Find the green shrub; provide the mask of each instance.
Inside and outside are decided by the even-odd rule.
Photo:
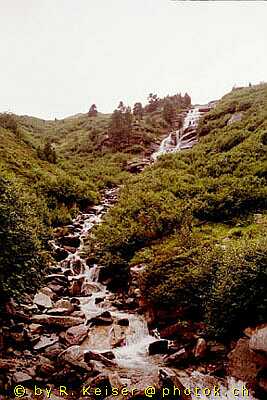
[[[267,242],[265,238],[260,238],[254,244],[253,240],[249,243],[245,242],[227,247],[218,257],[219,260],[216,271],[213,276],[211,288],[209,294],[206,298],[206,318],[211,334],[218,336],[222,336],[236,332],[248,325],[257,322],[265,321],[267,316]]]
[[[13,296],[17,296],[21,294],[26,290],[33,291],[40,283],[40,279],[44,272],[47,261],[46,253],[44,251],[44,241],[48,238],[42,223],[42,211],[38,202],[34,197],[34,193],[27,195],[21,185],[10,179],[0,176],[0,246],[1,250],[0,255],[0,291],[3,299]]]

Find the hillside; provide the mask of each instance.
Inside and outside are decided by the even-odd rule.
[[[121,192],[118,204],[107,215],[103,224],[94,230],[95,240],[88,240],[88,255],[93,250],[98,262],[106,266],[107,273],[113,278],[113,286],[121,286],[121,278],[126,285],[130,266],[141,265],[144,271],[140,282],[143,299],[155,310],[180,310],[179,316],[185,323],[189,319],[205,322],[206,332],[212,336],[224,337],[238,332],[248,324],[267,320],[266,296],[267,275],[266,266],[266,239],[264,235],[267,221],[266,209],[267,85],[261,85],[235,90],[222,98],[214,109],[205,115],[198,128],[199,143],[190,150],[163,156],[141,174],[131,179]],[[153,323],[165,325],[166,321],[158,319]]]
[[[160,99],[154,94],[145,108],[138,102],[132,111],[121,102],[113,114],[103,114],[94,112],[94,116],[88,114],[79,114],[60,120],[48,121],[33,117],[4,113],[0,114],[0,164],[2,184],[1,195],[2,210],[0,216],[3,227],[2,238],[5,242],[5,235],[10,235],[1,263],[1,268],[8,281],[2,287],[4,296],[20,292],[26,287],[34,288],[30,278],[25,280],[20,288],[16,283],[17,274],[26,274],[27,263],[32,263],[47,247],[47,241],[52,232],[51,228],[57,227],[71,223],[74,216],[99,200],[104,188],[120,185],[128,179],[129,174],[128,170],[129,163],[135,163],[150,155],[161,139],[167,133],[172,121],[167,122],[169,113],[164,112],[165,103],[173,118],[178,112],[190,102],[189,96],[184,98],[180,95]],[[40,227],[35,231],[21,232],[21,225],[26,227],[31,225],[31,221]],[[14,214],[14,221],[9,220],[9,215],[12,211],[12,202],[18,203],[18,215]],[[15,236],[26,241],[25,248],[21,245],[16,248],[12,245]],[[27,240],[32,250],[28,253]],[[15,227],[12,235],[10,224]],[[11,259],[14,267],[10,266]],[[48,261],[43,261],[45,266]]]

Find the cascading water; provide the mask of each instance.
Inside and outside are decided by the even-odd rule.
[[[79,298],[82,310],[86,317],[85,325],[93,317],[97,317],[107,310],[110,314],[114,322],[111,326],[103,326],[100,331],[95,327],[90,328],[90,335],[81,346],[85,350],[91,349],[100,352],[112,350],[115,357],[118,371],[121,371],[128,376],[137,374],[141,376],[151,376],[157,374],[158,369],[163,363],[161,356],[148,356],[148,345],[160,337],[159,336],[150,334],[145,320],[141,315],[134,313],[121,311],[109,301],[113,295],[106,288],[103,284],[99,283],[99,274],[101,270],[101,266],[96,265],[88,266],[85,261],[79,254],[84,245],[84,239],[95,224],[100,223],[103,215],[108,209],[114,201],[115,190],[108,190],[105,194],[105,199],[100,206],[94,207],[95,213],[87,214],[81,214],[73,221],[73,225],[78,227],[75,234],[80,240],[80,246],[74,254],[70,254],[65,260],[59,263],[63,271],[70,270],[72,274],[69,279],[82,280],[81,296]],[[188,388],[191,387],[192,400],[207,400],[206,395],[201,394],[201,390],[211,386],[210,380],[212,377],[195,372],[191,373],[179,378],[183,385]],[[245,387],[244,382],[238,382],[230,377],[225,385],[220,385],[221,391],[221,395],[220,400],[231,400],[235,398],[233,389],[241,389]],[[185,118],[184,127],[195,125],[199,117],[198,111],[194,110]],[[162,143],[160,151],[164,152],[165,146],[169,146],[173,135],[170,134]],[[128,319],[128,326],[121,327],[115,322],[122,319]],[[180,148],[183,135],[177,141],[176,148]],[[200,388],[200,394],[194,395],[194,389],[196,386]],[[118,340],[118,336],[122,340],[118,347],[113,345]],[[255,400],[251,395],[241,397],[249,400]],[[131,269],[133,273],[138,273],[140,269],[135,267]],[[208,399],[215,400],[218,396],[212,398],[212,392]],[[51,243],[54,248],[58,247],[55,243]],[[120,329],[119,336],[115,330]],[[183,138],[188,137],[186,131]],[[86,294],[88,290],[91,294]]]
[[[167,153],[179,151],[183,149],[192,147],[193,145],[197,143],[196,130],[198,121],[202,114],[200,106],[196,106],[188,111],[184,119],[182,128],[175,131],[170,132],[168,136],[163,139],[158,150],[154,153],[153,153],[151,157],[154,161],[160,156]]]

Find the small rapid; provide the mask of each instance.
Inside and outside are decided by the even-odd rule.
[[[115,366],[111,368],[112,372],[116,371],[127,379],[138,375],[140,378],[157,376],[160,368],[164,367],[164,358],[160,355],[148,355],[148,349],[150,344],[161,338],[156,332],[150,333],[144,316],[134,311],[128,310],[127,306],[120,309],[116,304],[116,296],[108,290],[106,286],[99,281],[102,266],[96,264],[88,265],[81,255],[85,244],[85,239],[95,225],[101,223],[103,216],[116,201],[117,189],[110,189],[105,191],[104,199],[99,206],[94,206],[89,214],[81,214],[72,222],[76,230],[71,234],[80,239],[80,246],[64,260],[59,262],[58,266],[65,272],[70,271],[69,280],[82,281],[80,293],[78,297],[81,309],[85,316],[84,326],[90,326],[90,334],[80,346],[85,351],[91,350],[103,355],[106,352],[112,352],[115,357]],[[245,384],[230,377],[224,380],[195,371],[190,373],[184,372],[178,377],[184,388],[191,388],[191,394],[192,400],[218,399],[211,393],[208,397],[200,392],[203,388],[212,388],[217,383],[220,387],[221,393],[220,400],[231,400],[235,398],[234,389],[241,391]],[[195,126],[199,117],[198,110],[192,111],[185,119],[183,127]],[[90,325],[90,320],[98,318],[110,318],[112,322],[105,325]],[[165,147],[170,145],[170,135],[162,141],[161,151],[164,152]],[[256,400],[251,394],[241,397],[248,400]],[[139,273],[141,268],[133,267],[131,272]],[[176,148],[180,148],[182,137],[177,141]],[[194,391],[197,386],[201,390],[196,396]],[[51,247],[57,248],[56,241]]]

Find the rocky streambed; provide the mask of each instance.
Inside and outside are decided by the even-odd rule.
[[[57,234],[51,245],[56,262],[51,265],[45,280],[46,284],[35,294],[34,299],[25,297],[25,304],[16,305],[13,301],[6,305],[6,324],[2,327],[5,352],[0,361],[0,380],[2,392],[1,398],[14,398],[14,387],[21,386],[24,399],[58,399],[64,397],[70,399],[99,398],[160,398],[172,395],[177,399],[180,390],[181,399],[232,399],[245,388],[244,383],[231,378],[225,379],[223,361],[226,349],[218,343],[208,343],[201,335],[201,326],[182,333],[179,324],[170,324],[160,331],[148,329],[138,287],[138,277],[142,270],[142,266],[137,266],[131,269],[132,285],[128,294],[111,293],[101,278],[102,266],[88,264],[81,256],[85,239],[95,225],[101,223],[102,217],[116,201],[118,189],[107,189],[100,205],[79,214],[73,223]],[[260,359],[254,360],[258,366],[257,374],[262,371],[261,367],[265,361],[265,354],[255,353]],[[171,340],[179,331],[183,337],[180,342]],[[243,398],[253,399],[251,393],[244,392]],[[251,338],[256,336],[257,332],[250,332]],[[148,387],[153,388],[146,393]]]

